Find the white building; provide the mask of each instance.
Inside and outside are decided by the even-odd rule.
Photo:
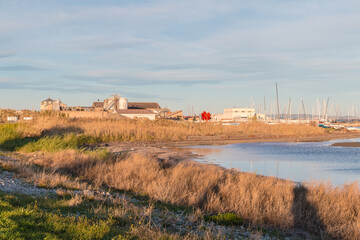
[[[61,99],[54,100],[50,98],[47,99],[41,102],[41,106],[40,107],[41,111],[62,111],[66,109],[67,105],[62,103],[60,100]]]
[[[146,118],[150,120],[155,120],[155,114],[154,112],[150,110],[134,109],[123,109],[115,111],[120,115],[131,119],[140,118]]]
[[[255,109],[253,108],[231,108],[229,109],[224,109],[224,114],[216,114],[212,117],[214,121],[231,122],[236,122],[247,121],[251,119],[255,116]]]
[[[20,119],[16,116],[8,116],[7,119],[8,122],[13,123],[18,121]]]

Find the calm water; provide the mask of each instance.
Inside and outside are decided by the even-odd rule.
[[[330,145],[336,142],[360,142],[360,139],[345,139],[326,142],[291,143],[285,142],[257,143],[247,143],[216,146],[198,146],[186,149],[205,156],[196,159],[196,161],[215,164],[229,168],[233,168],[248,172],[254,172],[258,174],[269,176],[275,176],[296,181],[324,181],[329,182],[335,185],[340,185],[360,180],[360,148],[346,147],[332,147]]]

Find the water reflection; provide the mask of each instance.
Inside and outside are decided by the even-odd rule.
[[[322,181],[329,182],[335,185],[339,185],[356,181],[360,178],[360,148],[350,147],[335,147],[330,145],[336,142],[343,142],[359,141],[359,139],[349,139],[347,140],[342,140],[326,142],[286,143],[282,142],[262,143],[251,143],[235,144],[219,146],[198,146],[186,149],[203,156],[198,158],[197,161],[217,164],[229,168],[233,168],[248,172],[254,172],[261,175],[272,176],[288,179],[295,181]]]

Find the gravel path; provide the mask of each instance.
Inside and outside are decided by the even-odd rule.
[[[11,193],[16,193],[30,195],[34,195],[44,197],[49,194],[55,194],[55,190],[53,189],[48,189],[38,188],[35,186],[31,184],[25,182],[19,179],[15,178],[14,173],[0,170],[0,190],[4,192]]]

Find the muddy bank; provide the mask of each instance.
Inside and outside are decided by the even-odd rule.
[[[180,147],[202,145],[220,145],[240,143],[263,142],[320,142],[341,139],[360,138],[360,133],[353,133],[349,132],[347,133],[334,133],[326,135],[314,136],[303,137],[293,136],[279,136],[273,135],[241,136],[188,136],[185,140],[177,141],[165,141],[143,142],[115,142],[111,143],[101,144],[100,147],[105,147],[111,150],[115,149],[137,149],[143,147],[147,147],[151,152],[153,148],[161,148]]]
[[[341,147],[360,147],[360,142],[341,142],[337,143],[334,143],[330,146]]]

